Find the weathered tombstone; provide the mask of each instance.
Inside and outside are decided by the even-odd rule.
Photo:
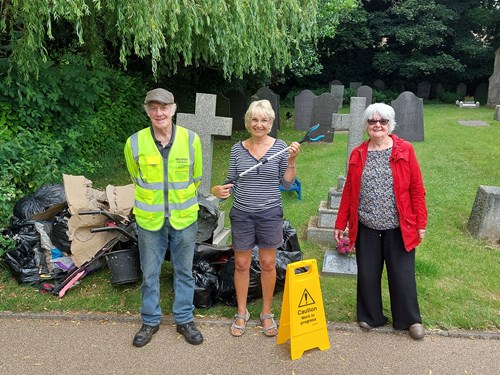
[[[435,95],[436,99],[440,99],[445,91],[444,85],[442,83],[438,83],[435,87]]]
[[[243,95],[240,91],[236,90],[231,90],[225,93],[227,98],[228,96],[230,103],[230,116],[233,120],[233,131],[245,130],[244,116],[248,107],[249,99],[247,96]]]
[[[417,97],[424,99],[429,99],[431,86],[429,82],[427,81],[422,81],[424,82],[419,82],[417,86]]]
[[[216,93],[216,110],[215,115],[218,117],[227,117],[225,118],[231,117],[230,112],[230,103],[229,99],[222,94],[218,93],[217,95]],[[230,139],[232,135],[226,136],[228,135],[215,135],[214,137],[218,139]]]
[[[348,161],[351,153],[354,148],[363,142],[363,137],[364,133],[362,121],[363,114],[366,107],[366,97],[351,97],[350,108],[350,114],[332,114],[332,128],[335,130],[348,130],[348,143],[346,161],[346,175],[347,171]]]
[[[322,272],[323,275],[348,276],[357,276],[357,264],[355,256],[351,256],[340,254],[334,249],[328,249],[325,251]]]
[[[496,52],[494,66],[493,74],[489,77],[488,99],[487,104],[490,108],[500,104],[500,46]]]
[[[393,133],[411,142],[416,141],[423,141],[424,139],[423,99],[419,98],[411,92],[405,91],[399,95],[397,99],[391,102],[391,105],[394,109],[395,113],[396,127]]]
[[[456,92],[460,97],[460,99],[464,98],[466,96],[467,90],[467,85],[464,83],[460,83],[457,85]]]
[[[373,87],[378,90],[385,90],[385,82],[380,79],[376,79],[373,83]]]
[[[214,138],[215,135],[231,135],[232,125],[232,118],[216,117],[216,95],[197,93],[196,97],[195,114],[178,113],[176,123],[189,129],[197,133],[201,139],[203,156],[203,178],[199,190],[202,195],[206,196],[210,195],[213,148]]]
[[[308,130],[310,126],[312,120],[313,104],[313,99],[317,97],[312,91],[308,90],[302,90],[299,95],[295,96],[294,104],[295,102],[294,111],[294,130]]]
[[[477,191],[476,196],[468,222],[467,227],[472,236],[479,239],[490,239],[496,241],[500,240],[500,187],[494,186],[486,186],[480,185]]]
[[[372,104],[372,99],[373,91],[371,87],[364,85],[362,86],[360,86],[357,90],[357,97],[365,97],[366,99],[366,106],[368,106]]]
[[[482,82],[476,87],[475,96],[474,95],[475,101],[478,101],[481,105],[485,105],[487,103],[488,93],[488,84],[484,82]]]
[[[339,80],[335,80],[331,81],[329,85],[330,85],[330,89],[332,85],[343,85],[343,83]]]
[[[270,102],[275,113],[275,118],[271,132],[268,134],[272,137],[277,138],[277,132],[280,128],[280,97],[267,87],[262,87],[251,97],[251,101],[262,100],[266,99]]]
[[[496,105],[495,107],[494,120],[499,121],[500,121],[500,105]]]
[[[326,135],[322,140],[324,142],[333,142],[333,133],[331,125],[332,123],[332,114],[336,112],[338,108],[338,101],[332,94],[324,93],[319,96],[313,99],[313,111],[310,126],[315,126],[313,125],[320,124],[320,128],[315,132]]]
[[[350,89],[356,91],[361,85],[362,87],[362,82],[350,82]]]
[[[343,105],[344,90],[344,86],[342,85],[330,85],[330,93],[338,100],[339,104],[338,109],[341,109]]]

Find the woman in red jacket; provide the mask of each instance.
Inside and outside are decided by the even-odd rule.
[[[376,103],[367,107],[363,116],[363,125],[369,139],[353,150],[350,156],[347,177],[343,191],[334,233],[335,241],[340,241],[347,226],[351,246],[356,245],[356,256],[358,269],[357,282],[357,319],[360,327],[367,329],[385,325],[389,320],[383,314],[381,290],[381,280],[384,262],[387,270],[393,327],[398,330],[408,330],[411,337],[418,340],[425,336],[418,304],[415,275],[415,247],[424,239],[428,215],[425,200],[425,190],[419,165],[412,144],[392,134],[396,124],[394,110],[391,106],[381,103]]]

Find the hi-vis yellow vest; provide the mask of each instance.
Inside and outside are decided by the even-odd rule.
[[[196,221],[199,208],[197,196],[197,188],[201,182],[202,174],[202,152],[200,139],[197,134],[185,128],[178,126],[174,126],[173,131],[174,140],[170,148],[166,173],[168,177],[167,181],[164,180],[165,169],[163,159],[151,134],[151,128],[146,128],[134,134],[127,140],[124,150],[127,167],[135,186],[135,203],[133,211],[138,225],[145,229],[153,231],[158,230],[162,227],[166,216],[169,216],[170,224],[176,229],[183,229]],[[167,204],[165,200],[168,193]]]

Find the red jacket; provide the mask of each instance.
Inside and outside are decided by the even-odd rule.
[[[413,250],[421,241],[418,234],[418,229],[426,229],[428,216],[425,198],[425,190],[419,165],[412,145],[403,139],[391,134],[393,141],[392,153],[390,159],[390,164],[392,171],[395,197],[400,226],[405,247],[407,251]],[[353,150],[350,156],[347,176],[342,195],[335,228],[343,230],[349,225],[349,236],[350,242],[353,246],[357,238],[358,226],[358,212],[361,178],[367,155],[369,141],[365,141]]]

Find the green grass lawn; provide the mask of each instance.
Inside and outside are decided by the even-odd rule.
[[[453,328],[491,330],[500,328],[500,244],[489,241],[476,240],[467,233],[466,226],[478,187],[482,185],[500,186],[500,122],[493,120],[493,108],[459,108],[455,106],[429,104],[424,107],[425,142],[414,142],[426,185],[429,220],[426,237],[417,250],[416,259],[417,281],[421,311],[424,323],[429,328],[449,329]],[[138,314],[140,303],[139,285],[111,287],[109,270],[105,269],[85,278],[62,299],[40,293],[34,287],[17,285],[8,271],[3,268],[0,272],[1,311],[76,311],[125,314]],[[285,216],[297,230],[305,259],[317,259],[321,271],[325,247],[306,241],[307,222],[316,215],[320,202],[328,199],[328,189],[336,186],[338,176],[346,173],[347,134],[339,131],[331,144],[319,143],[303,144],[297,163],[297,174],[302,183],[302,201],[298,200],[295,192],[283,192]],[[352,277],[320,276],[320,280],[327,320],[338,322],[355,322],[356,279]],[[85,176],[94,181],[94,186],[100,188],[110,184],[117,185],[129,183],[121,153],[106,157],[106,168],[94,175]],[[229,151],[232,144],[246,137],[246,132],[238,132],[229,140],[215,140],[212,182],[216,184],[224,181],[229,159]],[[162,278],[162,306],[165,314],[171,314],[172,276],[170,265],[165,263]],[[293,130],[293,118],[289,120],[282,116],[280,137],[288,143],[302,138],[303,132]],[[235,308],[219,304],[210,309],[196,309],[196,315],[231,317]],[[489,123],[488,127],[471,127],[459,125],[457,120],[481,120]],[[390,308],[385,274],[383,282],[385,313],[390,317]],[[249,303],[249,311],[256,317],[260,311],[261,300]],[[277,293],[274,302],[274,313],[280,316],[282,293]],[[227,212],[232,200],[222,202],[220,208]],[[283,107],[282,114],[292,109]]]

